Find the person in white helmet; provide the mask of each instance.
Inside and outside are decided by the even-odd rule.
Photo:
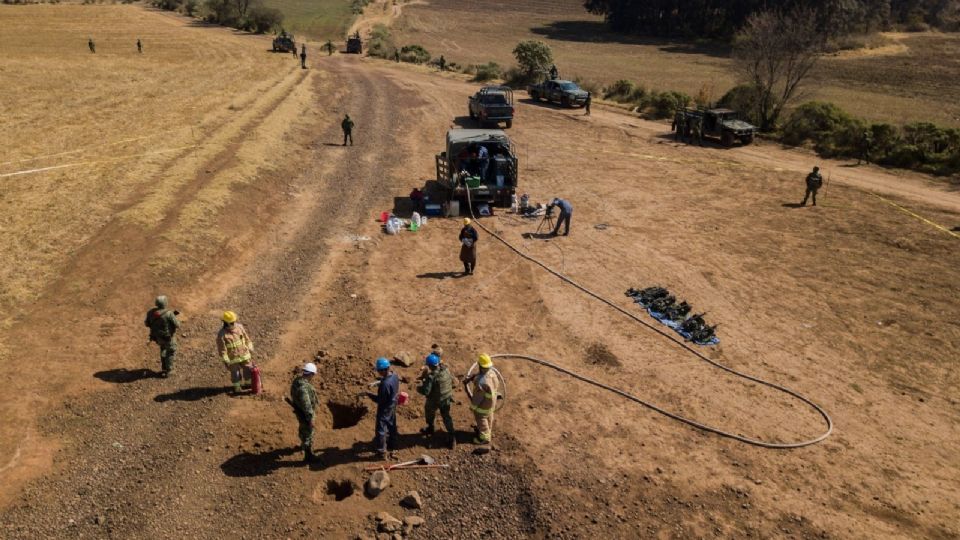
[[[316,365],[312,363],[306,363],[301,370],[300,374],[294,380],[291,386],[290,399],[299,423],[299,428],[298,432],[304,454],[304,462],[309,463],[313,462],[317,459],[312,450],[312,446],[315,429],[315,412],[318,402],[316,391],[310,382],[312,378],[316,376],[317,370]]]

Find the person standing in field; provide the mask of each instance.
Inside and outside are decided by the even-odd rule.
[[[584,109],[585,107],[585,116],[590,116],[591,112],[592,92],[588,92],[587,95],[585,102]]]
[[[91,53],[95,53],[95,46],[94,42],[92,38],[88,38],[88,47]]]
[[[142,43],[140,39],[138,37],[136,44],[138,52],[142,54]]]
[[[475,228],[471,224],[471,218],[464,218],[463,225],[459,235],[461,246],[459,258],[464,265],[464,275],[472,275],[476,266],[477,258],[477,243],[479,239],[479,235]]]
[[[348,138],[350,142],[350,145],[353,146],[352,130],[354,126],[354,122],[349,116],[349,114],[346,114],[344,119],[341,124],[342,129],[344,137],[343,146],[346,146]]]
[[[303,69],[307,69],[306,64],[306,55],[307,57],[305,44],[302,44],[301,53],[300,51],[301,68]]]

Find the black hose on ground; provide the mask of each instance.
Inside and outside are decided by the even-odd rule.
[[[491,358],[519,358],[551,368],[585,382],[610,391],[653,410],[665,416],[693,427],[747,444],[770,449],[788,449],[804,447],[818,443],[830,436],[833,430],[833,421],[827,412],[812,400],[797,392],[785,387],[736,370],[712,360],[686,343],[678,340],[672,335],[642,319],[608,299],[578,283],[571,278],[552,269],[544,263],[522,251],[483,225],[474,215],[469,187],[465,186],[469,211],[475,222],[488,234],[502,243],[518,255],[536,265],[565,282],[653,331],[702,360],[715,367],[736,376],[774,389],[787,394],[803,402],[812,408],[822,417],[826,424],[826,430],[818,436],[811,439],[786,443],[768,442],[735,434],[673,413],[624,391],[599,382],[542,359],[527,355],[509,353],[491,354]]]

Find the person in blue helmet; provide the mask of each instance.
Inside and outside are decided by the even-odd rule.
[[[399,393],[399,378],[391,369],[391,365],[388,359],[381,357],[375,363],[375,368],[380,378],[377,395],[373,397],[377,404],[374,446],[376,451],[381,459],[385,459],[389,451],[396,450],[396,446],[398,435],[396,416],[397,405]]]
[[[436,414],[439,410],[447,435],[447,446],[453,450],[456,444],[453,420],[450,411],[453,400],[453,377],[442,362],[439,354],[431,353],[425,358],[425,367],[419,378],[420,383],[417,388],[418,392],[426,397],[424,413],[427,426],[420,430],[423,435],[432,436],[435,432],[435,422]]]

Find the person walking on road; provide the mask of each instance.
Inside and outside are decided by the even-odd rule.
[[[547,213],[551,212],[554,207],[560,207],[560,213],[556,222],[554,229],[551,234],[554,236],[558,235],[561,226],[564,226],[564,231],[563,235],[566,236],[569,234],[570,222],[572,215],[573,208],[570,202],[564,199],[556,198],[547,206]]]
[[[471,218],[464,218],[463,222],[463,226],[459,234],[459,240],[461,244],[460,253],[460,259],[464,266],[464,275],[472,275],[475,269],[477,260],[477,244],[479,237],[477,230],[471,224]]]
[[[138,37],[136,44],[138,52],[142,54],[142,43],[140,39]]]
[[[92,38],[88,38],[88,47],[91,53],[95,53],[95,46],[94,42]]]
[[[584,107],[585,109],[585,116],[590,116],[591,112],[592,92],[588,92],[586,98]]]
[[[253,343],[243,325],[238,322],[237,314],[232,311],[225,311],[222,316],[223,325],[217,336],[217,348],[222,361],[229,372],[234,393],[239,393],[243,386],[250,386],[251,372],[250,365],[254,348]]]
[[[431,437],[435,432],[435,420],[438,409],[448,436],[447,443],[449,448],[454,449],[456,442],[453,420],[450,411],[453,399],[453,378],[446,366],[442,364],[440,356],[432,353],[425,358],[425,369],[419,378],[420,384],[417,388],[418,392],[426,397],[424,414],[427,425],[420,432]]]
[[[155,298],[155,307],[147,312],[144,325],[150,329],[149,340],[158,344],[160,352],[161,376],[165,378],[172,374],[177,348],[176,333],[181,325],[176,317],[179,312],[168,309],[168,297],[161,295]]]
[[[398,435],[396,419],[396,414],[399,392],[399,377],[390,368],[390,361],[382,357],[375,362],[375,368],[380,378],[377,395],[370,395],[377,403],[375,434],[374,443],[374,448],[380,459],[386,459],[388,451],[396,450]]]
[[[302,44],[301,53],[300,51],[301,68],[303,69],[307,69],[306,64],[306,48],[305,44]]]
[[[823,180],[818,167],[815,166],[810,174],[808,174],[806,178],[806,188],[805,195],[801,204],[801,206],[806,206],[807,201],[812,195],[812,205],[817,206],[816,199],[817,191],[823,186]]]
[[[352,147],[353,145],[352,130],[354,126],[354,122],[347,113],[344,119],[341,124],[342,129],[344,137],[343,147],[347,145],[348,138]]]
[[[481,353],[478,358],[478,372],[465,380],[463,384],[470,385],[471,402],[470,407],[474,414],[476,425],[476,436],[473,441],[476,444],[491,444],[493,423],[499,384],[496,374],[492,371],[493,363],[489,355]]]
[[[315,413],[318,402],[316,391],[310,382],[317,372],[316,364],[306,363],[299,374],[292,383],[290,393],[290,400],[299,423],[298,433],[304,455],[304,462],[309,463],[315,462],[317,457],[313,452],[312,446],[315,429]]]

